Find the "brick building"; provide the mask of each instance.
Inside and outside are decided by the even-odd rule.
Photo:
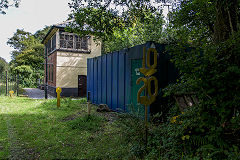
[[[45,81],[47,76],[48,92],[50,95],[57,96],[55,91],[57,87],[62,87],[62,94],[60,95],[67,97],[71,96],[76,97],[81,97],[86,95],[86,86],[87,64],[87,58],[97,57],[101,55],[101,44],[99,41],[98,46],[93,40],[93,36],[89,36],[81,37],[76,34],[67,32],[64,30],[68,22],[63,22],[65,23],[57,24],[52,26],[49,31],[44,38],[42,42],[45,46],[45,58],[47,58],[47,65],[45,64]],[[48,70],[46,72],[46,65]]]

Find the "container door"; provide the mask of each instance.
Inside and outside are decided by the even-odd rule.
[[[85,97],[86,95],[86,91],[87,77],[86,75],[78,75],[78,96],[81,97]]]
[[[136,83],[137,79],[144,76],[139,70],[141,67],[142,69],[142,59],[137,59],[135,60],[131,60],[131,104],[129,110],[130,112],[134,112],[134,114],[139,114],[137,115],[143,116],[144,114],[144,106],[138,103],[137,100],[137,96],[138,90],[142,87],[144,83],[141,80],[140,84],[137,85]],[[142,95],[144,95],[144,92],[142,92]]]

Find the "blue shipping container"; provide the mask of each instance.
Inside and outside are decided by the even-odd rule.
[[[165,49],[166,45],[156,43],[152,42],[147,42],[146,44],[135,46],[131,48],[107,54],[98,57],[87,59],[87,90],[90,94],[90,101],[94,104],[107,104],[109,108],[115,111],[119,111],[132,112],[132,107],[135,111],[144,112],[144,107],[137,103],[137,91],[142,87],[142,83],[139,85],[136,84],[136,79],[143,76],[138,70],[142,67],[143,49],[146,46],[146,51],[150,48],[155,48],[158,54],[157,59],[158,59],[157,72],[153,75],[158,79],[158,83],[159,89],[157,99],[150,107],[150,111],[155,113],[161,110],[162,96],[161,89],[167,86],[167,85],[176,81],[178,73],[174,66],[170,61],[170,56],[166,53]]]

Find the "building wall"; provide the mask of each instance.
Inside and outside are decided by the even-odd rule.
[[[57,57],[57,53],[55,50],[55,52],[48,56],[48,63],[49,65],[53,65],[53,81],[50,80],[50,77],[48,77],[48,85],[55,87],[56,87],[56,69]],[[48,73],[50,73],[49,67],[48,69]]]
[[[93,40],[93,38],[92,36],[90,41],[91,43],[91,52],[89,53],[77,53],[71,52],[57,51],[56,77],[57,81],[56,82],[56,87],[67,88],[78,88],[78,75],[87,75],[87,58],[91,58],[102,55],[101,54],[101,45],[96,45]]]

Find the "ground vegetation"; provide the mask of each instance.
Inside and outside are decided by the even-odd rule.
[[[225,0],[182,0],[178,1],[171,1],[175,6],[168,16],[169,23],[163,26],[161,22],[157,29],[148,27],[149,31],[145,32],[141,30],[136,30],[140,36],[142,33],[150,35],[156,31],[156,39],[152,38],[141,41],[142,44],[145,40],[159,40],[164,38],[165,42],[169,44],[168,50],[172,57],[172,61],[179,71],[179,78],[176,83],[168,86],[164,91],[166,96],[173,96],[176,94],[191,94],[197,97],[198,103],[182,111],[176,105],[169,105],[169,113],[168,117],[160,123],[159,130],[153,130],[153,134],[149,137],[150,141],[147,151],[143,157],[151,159],[161,158],[166,159],[239,159],[240,114],[240,93],[239,88],[240,68],[239,45],[240,41],[239,22],[239,10],[240,4],[238,0],[227,1]],[[121,1],[106,1],[88,0],[84,5],[80,5],[82,1],[77,1],[73,0],[70,5],[73,9],[72,18],[75,18],[75,25],[82,27],[88,23],[88,32],[81,32],[85,34],[96,33],[97,36],[102,38],[106,48],[120,49],[111,47],[112,44],[124,44],[121,47],[130,46],[125,44],[130,42],[135,33],[130,28],[150,25],[148,17],[154,15],[152,21],[157,12],[161,14],[157,7],[147,0]],[[82,30],[76,30],[73,25],[73,31],[79,32]],[[167,35],[163,38],[162,31]],[[135,19],[139,20],[139,23],[135,23]],[[136,149],[141,151],[142,146]],[[91,13],[87,16],[82,16],[88,13]],[[133,45],[139,44],[134,41]],[[160,5],[160,0],[156,2]],[[96,15],[100,15],[99,19]]]

